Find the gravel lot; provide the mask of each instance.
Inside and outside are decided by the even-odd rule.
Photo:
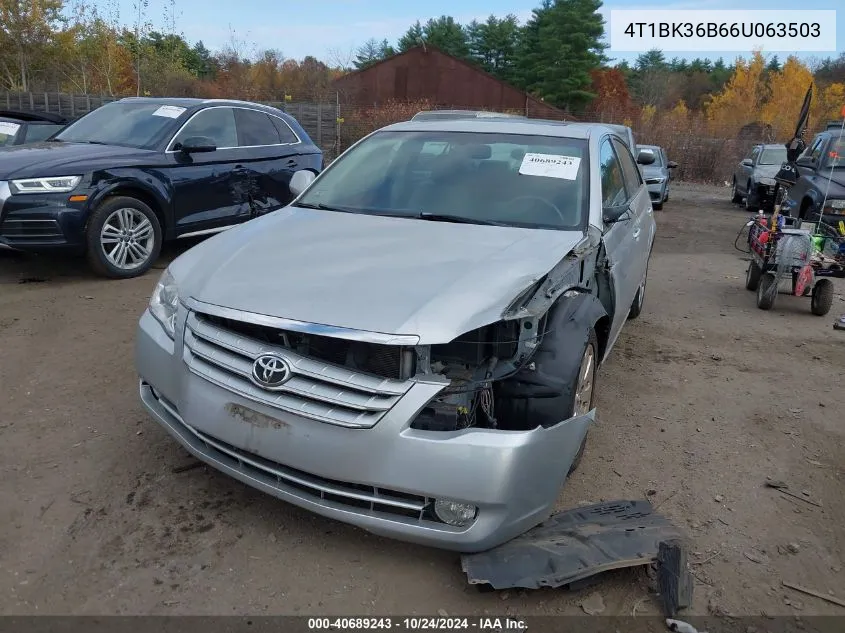
[[[382,539],[289,506],[204,467],[174,473],[193,460],[141,411],[133,365],[133,332],[160,270],[131,281],[111,282],[91,277],[80,262],[19,257],[5,251],[0,254],[0,503],[0,611],[7,614],[261,614],[437,614],[576,614],[582,600],[602,598],[606,614],[659,613],[644,569],[611,573],[598,585],[582,591],[481,593],[466,584],[456,555]],[[823,319],[810,314],[809,301],[781,295],[773,312],[759,312],[744,285],[745,262],[732,244],[746,215],[728,203],[726,188],[676,185],[664,210],[657,213],[659,227],[643,316],[627,326],[599,379],[599,422],[591,432],[583,463],[560,496],[561,508],[587,501],[649,497],[691,536],[696,586],[694,614],[844,614],[843,608],[780,586],[782,579],[845,598],[845,434],[842,387],[845,376],[845,334],[832,330],[834,317],[845,311],[844,286],[839,284],[833,313]],[[767,477],[783,480],[822,507],[790,498],[762,485]]]

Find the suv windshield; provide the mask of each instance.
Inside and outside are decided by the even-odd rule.
[[[585,140],[553,137],[508,134],[425,131],[386,131],[375,133],[329,167],[295,204],[301,206],[348,212],[434,219],[443,218],[530,228],[579,229],[585,220],[587,205],[587,145]]]
[[[781,148],[767,148],[763,150],[758,165],[779,165],[787,160],[786,147]]]
[[[55,136],[55,140],[67,142],[92,143],[122,146],[137,148],[149,148],[155,146],[174,125],[174,117],[184,114],[185,108],[146,102],[114,102],[105,105],[84,116],[70,125]]]
[[[825,166],[829,168],[841,168],[845,167],[845,138],[835,138],[831,144],[827,154],[827,158]]]

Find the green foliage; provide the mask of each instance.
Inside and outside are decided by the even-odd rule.
[[[379,61],[395,54],[394,48],[390,46],[386,38],[380,42],[372,37],[356,50],[356,55],[353,64],[359,70],[370,66]]]
[[[601,42],[603,34],[603,18],[597,11],[602,5],[601,0],[544,0],[541,6],[533,11],[532,17],[523,29],[517,60],[517,80],[519,85],[543,99],[559,107],[576,111],[582,110],[595,96],[591,89],[591,71],[601,66],[606,60],[604,53],[607,45]]]
[[[492,15],[484,22],[473,21],[466,28],[468,40],[470,58],[488,72],[501,79],[508,81],[512,80],[516,65],[516,59],[520,28],[516,16],[510,15],[500,19]]]

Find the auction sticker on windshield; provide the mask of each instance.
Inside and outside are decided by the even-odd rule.
[[[576,180],[581,158],[561,155],[532,153],[526,153],[519,169],[519,173],[523,175],[538,176],[571,180]]]
[[[15,136],[21,125],[15,123],[7,122],[0,121],[0,134],[8,136]]]
[[[157,116],[171,118],[175,119],[177,118],[186,111],[186,108],[175,106],[171,106],[165,105],[162,106],[152,113],[154,117]]]

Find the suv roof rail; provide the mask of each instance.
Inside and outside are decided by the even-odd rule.
[[[427,110],[419,112],[412,117],[411,121],[430,120],[461,120],[483,118],[516,118],[525,119],[525,115],[485,111],[461,110]]]

